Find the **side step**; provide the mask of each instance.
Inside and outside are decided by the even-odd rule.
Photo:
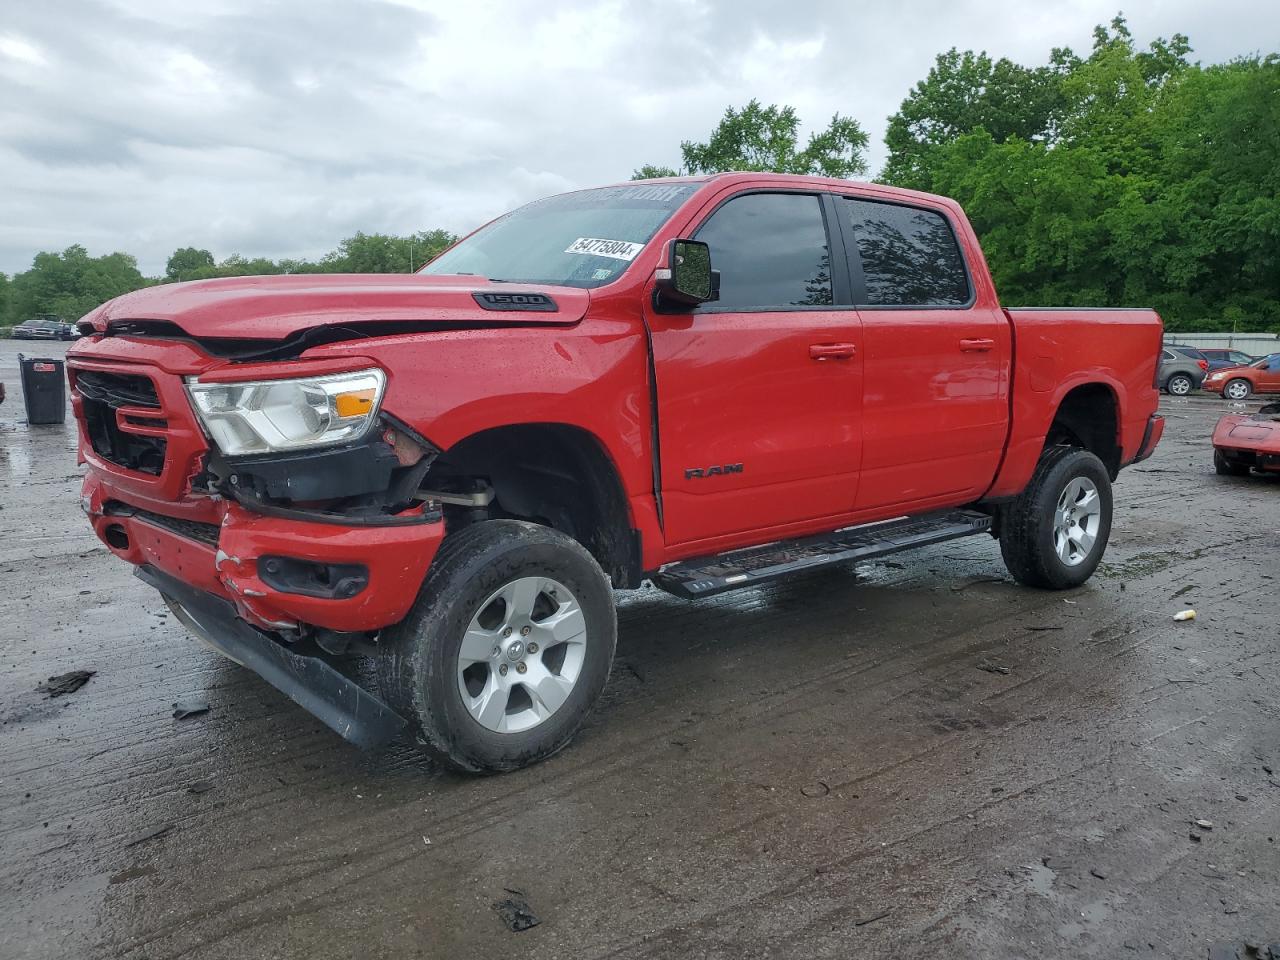
[[[668,592],[687,599],[695,599],[778,579],[797,572],[844,562],[871,559],[914,548],[990,531],[992,521],[991,516],[971,510],[951,510],[851,527],[821,535],[783,541],[715,556],[695,559],[670,564],[651,577],[653,583]]]

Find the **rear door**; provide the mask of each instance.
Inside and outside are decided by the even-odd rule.
[[[848,279],[842,269],[833,282],[831,256],[844,257],[839,231],[831,224],[832,200],[816,192],[742,191],[713,204],[683,233],[709,244],[712,268],[720,272],[720,299],[685,312],[648,312],[657,387],[660,461],[665,533],[669,545],[720,538],[847,514],[853,509],[860,455],[861,337],[857,311],[848,305]]]
[[[853,293],[863,325],[863,459],[856,505],[859,512],[914,511],[969,502],[985,492],[996,474],[1007,436],[1011,327],[987,283],[977,290],[947,209],[849,195],[838,200],[851,266]]]

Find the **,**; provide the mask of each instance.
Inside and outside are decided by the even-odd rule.
[[[151,288],[114,299],[85,316],[67,362],[86,473],[81,503],[98,537],[161,593],[188,629],[265,678],[353,742],[370,746],[411,728],[433,754],[466,771],[510,770],[551,755],[568,743],[606,684],[617,638],[612,590],[653,584],[689,599],[964,536],[993,535],[1014,578],[1030,586],[1059,590],[1085,583],[1101,561],[1111,528],[1112,482],[1121,469],[1150,455],[1164,432],[1157,410],[1162,323],[1150,309],[1003,309],[964,211],[948,198],[823,178],[744,173],[634,183],[564,194],[525,206],[474,232],[413,276],[298,275],[202,281]],[[343,658],[369,658],[373,680],[355,681]]]

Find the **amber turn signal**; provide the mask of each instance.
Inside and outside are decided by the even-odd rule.
[[[368,389],[337,394],[334,398],[334,409],[337,415],[342,418],[361,416],[369,413],[376,398],[376,390]]]

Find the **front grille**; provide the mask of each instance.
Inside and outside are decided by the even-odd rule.
[[[219,524],[208,523],[167,516],[140,509],[118,501],[108,501],[104,506],[103,514],[132,516],[161,527],[186,538],[213,546],[217,546],[220,530]]]
[[[165,437],[153,435],[150,431],[163,430],[167,423],[163,415],[154,383],[146,376],[79,370],[75,377],[75,388],[81,397],[86,430],[94,451],[101,457],[128,469],[156,476],[160,474],[164,466],[167,444]],[[122,408],[138,410],[139,414],[127,412],[121,417],[117,412]],[[156,416],[139,415],[155,410]]]
[[[76,386],[82,397],[106,403],[114,407],[131,406],[159,408],[160,404],[154,383],[146,376],[85,370],[77,373]]]

